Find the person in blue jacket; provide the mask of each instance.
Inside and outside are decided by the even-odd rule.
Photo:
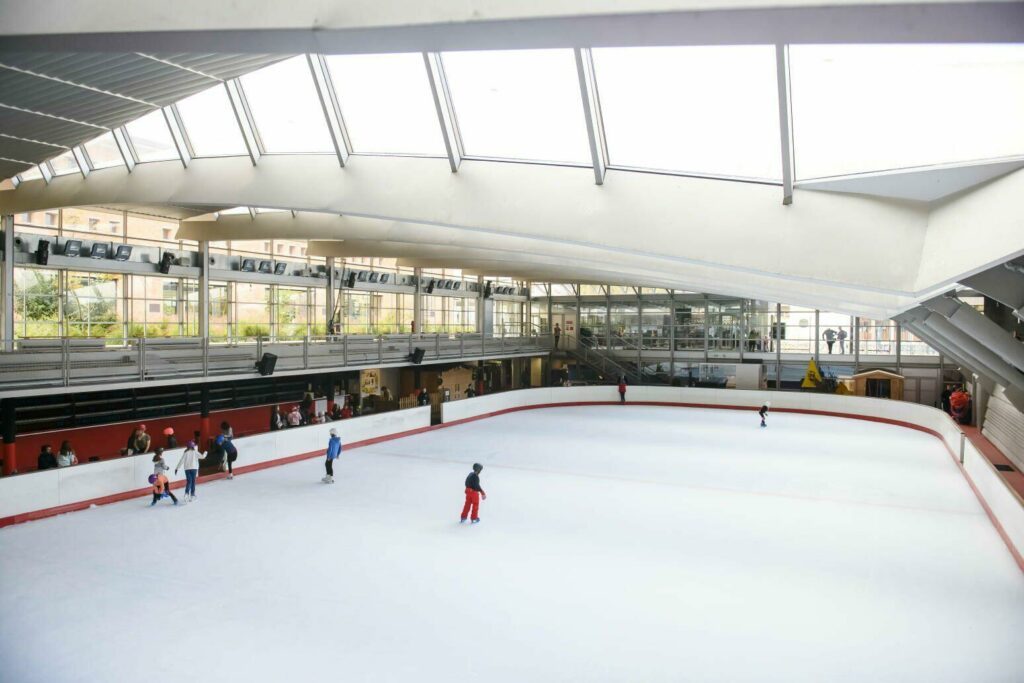
[[[341,440],[335,428],[331,428],[329,433],[330,437],[326,453],[326,462],[325,460],[326,475],[322,480],[323,483],[334,483],[333,470],[333,462],[340,456],[342,449]]]

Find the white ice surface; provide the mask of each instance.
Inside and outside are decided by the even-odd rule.
[[[198,502],[179,508],[138,499],[0,530],[0,681],[11,683],[214,681],[516,681],[783,681],[1018,682],[1024,680],[1024,577],[943,446],[930,435],[884,424],[807,415],[773,414],[765,431],[750,411],[605,406],[524,411],[345,452],[332,487],[320,483],[322,460],[315,459],[200,486]],[[458,525],[464,478],[474,460],[485,464],[481,480],[489,495],[478,526]]]

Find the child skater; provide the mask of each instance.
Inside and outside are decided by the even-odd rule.
[[[162,448],[158,448],[154,451],[154,455],[152,461],[154,465],[154,474],[159,476],[170,469],[166,464],[162,456],[164,449]]]
[[[323,483],[334,483],[333,470],[333,462],[340,456],[342,449],[341,441],[336,429],[333,428],[329,430],[330,437],[326,453],[326,462],[325,460],[326,475],[322,480]]]
[[[759,414],[761,419],[760,427],[765,428],[766,426],[766,415],[768,414],[770,406],[770,401],[766,401],[759,410]]]
[[[178,504],[177,498],[170,492],[168,479],[163,473],[150,475],[149,480],[153,487],[153,500],[150,506],[155,506],[162,496],[166,495],[172,499],[174,505]]]
[[[178,462],[173,474],[177,475],[179,469],[184,469],[186,480],[185,493],[183,498],[185,502],[195,501],[195,488],[197,476],[199,468],[199,460],[204,456],[196,449],[196,443],[190,440],[187,444],[186,448]]]
[[[477,463],[472,466],[472,471],[467,477],[465,483],[465,491],[466,497],[460,520],[460,524],[465,522],[471,512],[471,523],[475,524],[480,522],[479,513],[479,508],[481,499],[486,500],[486,494],[481,487],[480,483],[479,474],[482,470],[482,465]]]

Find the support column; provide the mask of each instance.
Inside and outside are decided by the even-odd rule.
[[[642,382],[643,376],[643,354],[642,352],[644,343],[643,326],[643,311],[642,288],[639,287],[635,288],[637,302],[638,324],[637,353],[637,369],[639,378]]]
[[[210,256],[209,241],[203,240],[198,243],[199,257],[199,276],[197,296],[198,300],[198,336],[203,339],[209,338],[210,299],[209,286]]]
[[[814,358],[816,366],[818,366],[820,373],[820,341],[821,337],[820,324],[820,311],[815,308],[814,329]]]
[[[6,476],[18,473],[16,455],[16,437],[15,404],[13,399],[0,400],[0,432],[2,432],[3,452],[3,475]]]
[[[207,444],[211,434],[210,427],[210,393],[208,384],[203,384],[200,389],[200,439],[201,445]]]
[[[708,307],[708,296],[704,293],[703,298],[704,316],[703,333],[703,362],[706,363],[709,361],[709,331],[710,313]]]
[[[859,360],[859,346],[860,324],[860,319],[858,315],[854,320],[852,337],[852,341],[854,353],[854,375],[860,371]]]
[[[2,309],[2,320],[0,320],[0,337],[3,341],[3,351],[13,351],[15,302],[14,297],[14,236],[13,215],[5,214],[0,219],[0,229],[3,233],[3,260],[1,265],[0,290],[2,297],[0,301],[0,309]]]
[[[336,283],[334,261],[334,257],[326,257],[326,263],[327,275],[325,305],[325,328],[327,336],[330,337],[335,334],[335,305]]]
[[[895,341],[896,369],[897,374],[902,375],[901,358],[901,326],[898,321],[894,323]]]
[[[321,377],[320,383],[322,392],[326,398],[326,411],[328,415],[332,412],[335,404],[335,396],[333,376],[329,374]]]
[[[675,341],[676,335],[676,313],[674,295],[674,290],[669,290],[669,306],[670,310],[669,317],[669,371],[670,383],[675,379],[675,355],[676,345]]]
[[[422,272],[421,268],[414,268],[415,290],[414,294],[413,323],[411,333],[422,333],[422,312],[421,287],[420,281],[422,276]]]
[[[774,335],[775,339],[776,365],[776,390],[781,390],[781,374],[782,370],[781,351],[782,331],[781,310],[781,302],[777,302],[776,307],[775,326]]]
[[[475,323],[475,329],[478,334],[485,335],[485,311],[487,305],[487,301],[485,297],[485,283],[482,275],[478,275],[477,279],[479,296],[477,304],[477,313]]]

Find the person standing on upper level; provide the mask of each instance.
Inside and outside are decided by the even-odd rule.
[[[556,322],[553,330],[554,344],[554,349],[559,349],[559,344],[560,338],[562,334],[562,330],[559,323]]]

